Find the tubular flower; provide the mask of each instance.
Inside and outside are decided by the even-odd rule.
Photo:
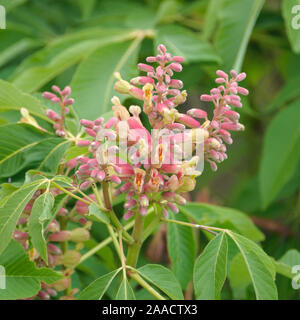
[[[216,163],[221,162],[227,158],[225,143],[232,143],[230,132],[245,129],[239,122],[239,115],[232,107],[241,108],[242,104],[238,94],[245,95],[249,92],[237,84],[245,78],[245,73],[238,74],[234,71],[230,71],[231,79],[225,72],[218,70],[216,82],[221,85],[211,90],[210,95],[201,95],[201,100],[212,102],[214,106],[213,118],[209,121],[206,111],[199,109],[190,109],[186,115],[178,111],[178,106],[186,101],[187,94],[180,80],[172,78],[174,73],[182,70],[183,57],[170,55],[164,45],[158,45],[158,55],[146,59],[148,64],[142,63],[138,64],[138,69],[147,74],[127,81],[122,79],[119,73],[115,74],[117,80],[113,89],[122,94],[127,94],[143,102],[142,107],[133,105],[127,109],[116,96],[112,98],[112,105],[113,117],[106,121],[102,117],[93,121],[82,119],[81,124],[85,129],[86,137],[78,142],[78,146],[87,147],[90,155],[76,158],[80,164],[76,173],[81,182],[81,189],[88,188],[91,183],[106,181],[112,182],[117,185],[114,192],[115,196],[126,193],[125,210],[124,219],[129,219],[136,213],[146,215],[149,207],[154,204],[160,208],[160,212],[166,217],[169,211],[177,213],[179,209],[176,205],[184,205],[186,201],[182,194],[194,190],[196,183],[196,177],[202,173],[202,169],[197,165],[203,160],[208,161],[213,171],[217,169]],[[146,127],[144,117],[140,117],[143,111],[147,116],[152,130],[151,134]],[[78,203],[78,211],[86,212],[87,208]],[[197,152],[201,149],[202,153]]]

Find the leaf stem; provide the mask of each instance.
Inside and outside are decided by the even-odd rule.
[[[197,224],[190,223],[176,220],[168,219],[161,218],[161,221],[164,222],[169,223],[173,223],[185,226],[190,227],[201,229],[206,231],[215,235],[219,234],[218,233],[212,230],[223,231],[225,230],[223,229],[214,227],[210,227]]]
[[[160,300],[167,300],[160,294],[150,285],[135,271],[129,271],[128,273],[132,279],[136,280],[140,285],[144,288],[157,299]]]
[[[133,231],[132,236],[134,240],[134,242],[130,245],[129,246],[127,257],[127,264],[130,266],[135,267],[138,259],[139,254],[142,244],[143,240],[142,240],[144,224],[145,217],[140,214],[140,213],[136,212],[135,218],[135,222]]]

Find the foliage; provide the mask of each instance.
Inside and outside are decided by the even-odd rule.
[[[299,299],[299,292],[291,288],[292,266],[299,264],[299,244],[300,182],[299,70],[300,33],[290,25],[295,15],[291,9],[298,1],[229,0],[99,1],[25,1],[2,1],[7,11],[7,30],[0,30],[0,183],[0,264],[6,268],[6,290],[0,290],[0,299],[139,299],[144,297],[162,299]],[[172,55],[185,57],[181,77],[189,91],[188,99],[178,108],[183,114],[189,106],[203,107],[211,119],[212,111],[206,102],[199,102],[198,97],[212,87],[216,69],[246,71],[245,85],[251,94],[242,98],[243,108],[239,109],[246,132],[236,134],[236,143],[228,148],[229,158],[213,176],[207,168],[184,197],[189,200],[186,205],[178,205],[179,213],[169,212],[169,218],[163,216],[163,208],[158,199],[147,208],[140,248],[133,245],[137,231],[136,217],[124,216],[125,194],[113,197],[112,208],[107,208],[104,187],[111,197],[115,188],[98,183],[88,183],[88,189],[80,188],[82,181],[75,174],[79,164],[73,159],[89,155],[89,147],[78,147],[79,140],[91,140],[79,124],[79,119],[94,120],[102,116],[106,121],[112,118],[111,99],[115,94],[124,107],[140,104],[139,98],[114,91],[116,72],[127,80],[140,75],[135,65],[156,54],[156,48],[162,42]],[[61,94],[58,104],[42,96],[54,83],[61,87],[70,85],[72,93]],[[138,257],[123,257],[127,247],[135,247]],[[140,117],[145,128],[149,129],[151,124],[143,112]],[[64,124],[54,117],[62,111],[66,113]]]

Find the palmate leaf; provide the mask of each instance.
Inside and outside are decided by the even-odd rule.
[[[37,90],[52,79],[73,65],[79,62],[101,46],[111,43],[122,41],[131,37],[130,32],[116,29],[107,29],[93,28],[60,37],[41,50],[35,53],[23,62],[13,75],[11,79],[16,86],[26,92],[32,92]]]
[[[292,177],[297,168],[300,158],[300,128],[299,124],[300,112],[300,99],[279,112],[272,120],[268,127],[264,138],[262,158],[261,160],[259,174],[260,189],[263,207],[266,208],[276,197],[282,188]]]
[[[0,126],[0,135],[1,139],[0,152],[0,177],[10,177],[25,169],[32,168],[38,168],[43,171],[55,173],[58,165],[70,142],[66,140],[40,130],[28,124],[9,124]]]
[[[220,62],[220,58],[210,44],[194,33],[185,28],[174,25],[172,26],[162,27],[158,29],[157,34],[155,38],[155,52],[158,45],[162,43],[166,46],[168,51],[174,55],[179,55],[184,57],[186,62],[195,62],[199,61],[214,62]]]
[[[275,266],[272,260],[257,244],[250,240],[240,235],[230,231],[227,231],[228,236],[232,239],[239,250],[247,267],[254,289],[256,296],[256,300],[275,300],[278,298],[277,289],[275,283]]]
[[[44,235],[45,222],[51,218],[51,212],[53,208],[54,204],[54,196],[49,192],[45,192],[37,198],[34,202],[30,216],[29,221],[29,234],[31,237],[31,241],[34,247],[39,253],[42,259],[48,264],[47,249],[46,241]]]
[[[194,272],[194,286],[196,299],[206,300],[215,299],[219,299],[220,297],[221,290],[225,281],[227,272],[227,254],[228,248],[226,234],[222,232],[211,240],[199,257],[195,263]]]
[[[167,268],[160,265],[154,264],[148,264],[140,268],[136,271],[144,278],[148,281],[156,286],[173,300],[180,300],[184,299],[181,288],[180,284],[172,272]]]
[[[170,223],[167,227],[167,237],[168,253],[172,263],[172,270],[176,277],[179,281],[183,289],[185,289],[192,278],[193,272],[194,263],[196,256],[196,246],[193,231],[190,227],[186,227],[181,225]],[[188,222],[190,221],[181,213],[176,214],[176,220]],[[175,219],[174,214],[170,213],[170,218]]]
[[[254,241],[260,241],[264,240],[264,236],[254,224],[247,215],[235,209],[218,206],[202,203],[189,203],[185,206],[180,208],[181,212],[194,220],[199,224],[207,225],[212,226],[219,226],[223,228],[227,228],[238,232],[250,239]]]
[[[217,11],[219,12],[220,25],[216,33],[215,43],[218,54],[222,57],[225,71],[228,71],[232,68],[238,72],[240,72],[249,39],[253,28],[264,3],[264,0],[223,0],[221,9]]]
[[[36,190],[37,190],[45,183],[45,179],[40,179],[24,185],[19,189],[9,195],[4,203],[1,203],[0,212],[0,254],[3,252],[9,243],[14,230],[18,220],[20,216],[26,205],[32,197]]]
[[[14,241],[12,241],[6,249],[0,256],[0,265],[5,268],[5,280],[1,279],[2,275],[0,275],[0,281],[1,283],[5,282],[6,287],[4,290],[0,290],[0,300],[8,299],[10,300],[21,299],[31,297],[38,293],[41,287],[40,282],[43,282],[49,284],[62,278],[63,277],[51,269],[45,268],[37,269],[34,263],[29,260],[29,256],[22,246],[22,245]]]
[[[78,298],[78,300],[101,300],[103,296],[113,280],[116,276],[120,270],[120,269],[111,272],[102,276],[94,281],[87,287],[82,291]]]
[[[79,117],[93,119],[110,110],[110,100],[113,95],[119,95],[113,91],[113,85],[115,80],[114,76],[114,72],[120,72],[122,77],[125,79],[129,79],[137,74],[136,64],[141,40],[142,39],[138,38],[134,40],[121,43],[117,43],[104,46],[95,51],[82,62],[78,68],[72,80],[71,85],[76,103],[75,107]],[[124,95],[119,97],[124,100]]]
[[[292,267],[300,265],[300,253],[298,250],[294,249],[290,249],[277,261],[275,261],[276,271],[278,273],[292,279],[295,277],[295,273],[292,272]]]

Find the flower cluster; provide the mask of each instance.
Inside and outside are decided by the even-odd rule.
[[[182,194],[193,190],[196,182],[195,178],[202,173],[196,167],[200,156],[195,154],[198,146],[196,138],[200,136],[203,149],[203,158],[209,162],[213,170],[217,169],[217,163],[227,159],[225,143],[233,143],[229,131],[245,129],[239,122],[239,114],[230,108],[242,106],[239,94],[245,95],[249,92],[237,84],[245,78],[245,73],[238,74],[231,70],[231,78],[223,71],[217,71],[218,77],[215,81],[221,86],[211,90],[210,95],[202,95],[201,100],[214,103],[213,119],[209,121],[206,111],[199,109],[190,109],[187,114],[180,113],[177,107],[186,101],[187,94],[180,80],[172,79],[174,72],[180,72],[182,68],[183,57],[176,56],[172,57],[163,45],[158,45],[158,55],[146,58],[148,63],[157,63],[156,67],[143,63],[137,64],[140,70],[146,72],[146,76],[141,76],[134,78],[129,82],[122,79],[119,73],[115,74],[117,80],[114,87],[117,92],[129,95],[143,102],[143,107],[132,105],[127,109],[116,96],[112,98],[114,116],[105,123],[103,117],[92,121],[84,119],[80,121],[90,139],[78,141],[78,146],[87,147],[90,153],[89,157],[78,157],[80,165],[76,173],[81,182],[81,188],[86,190],[92,182],[112,182],[120,186],[115,191],[116,196],[122,193],[126,193],[126,200],[124,207],[126,211],[123,219],[128,219],[136,212],[146,216],[149,206],[155,203],[160,207],[164,216],[168,216],[168,210],[178,213],[178,205],[185,205],[185,200]],[[151,135],[142,122],[140,116],[143,111],[147,115],[152,129],[159,130],[158,136]],[[182,146],[185,141],[189,141],[192,147],[187,153]],[[126,157],[122,157],[120,146],[125,146]],[[178,163],[178,155],[185,158]],[[165,144],[164,138],[168,138],[169,143]]]
[[[52,89],[55,93],[47,92],[43,92],[43,97],[59,105],[60,107],[61,113],[60,115],[52,109],[47,109],[45,114],[49,117],[48,118],[55,122],[53,126],[56,131],[56,134],[62,137],[66,136],[65,129],[65,115],[69,114],[69,110],[68,106],[70,106],[74,104],[74,99],[70,98],[69,97],[71,93],[71,88],[67,85],[62,91],[58,86],[54,85],[53,84]]]

